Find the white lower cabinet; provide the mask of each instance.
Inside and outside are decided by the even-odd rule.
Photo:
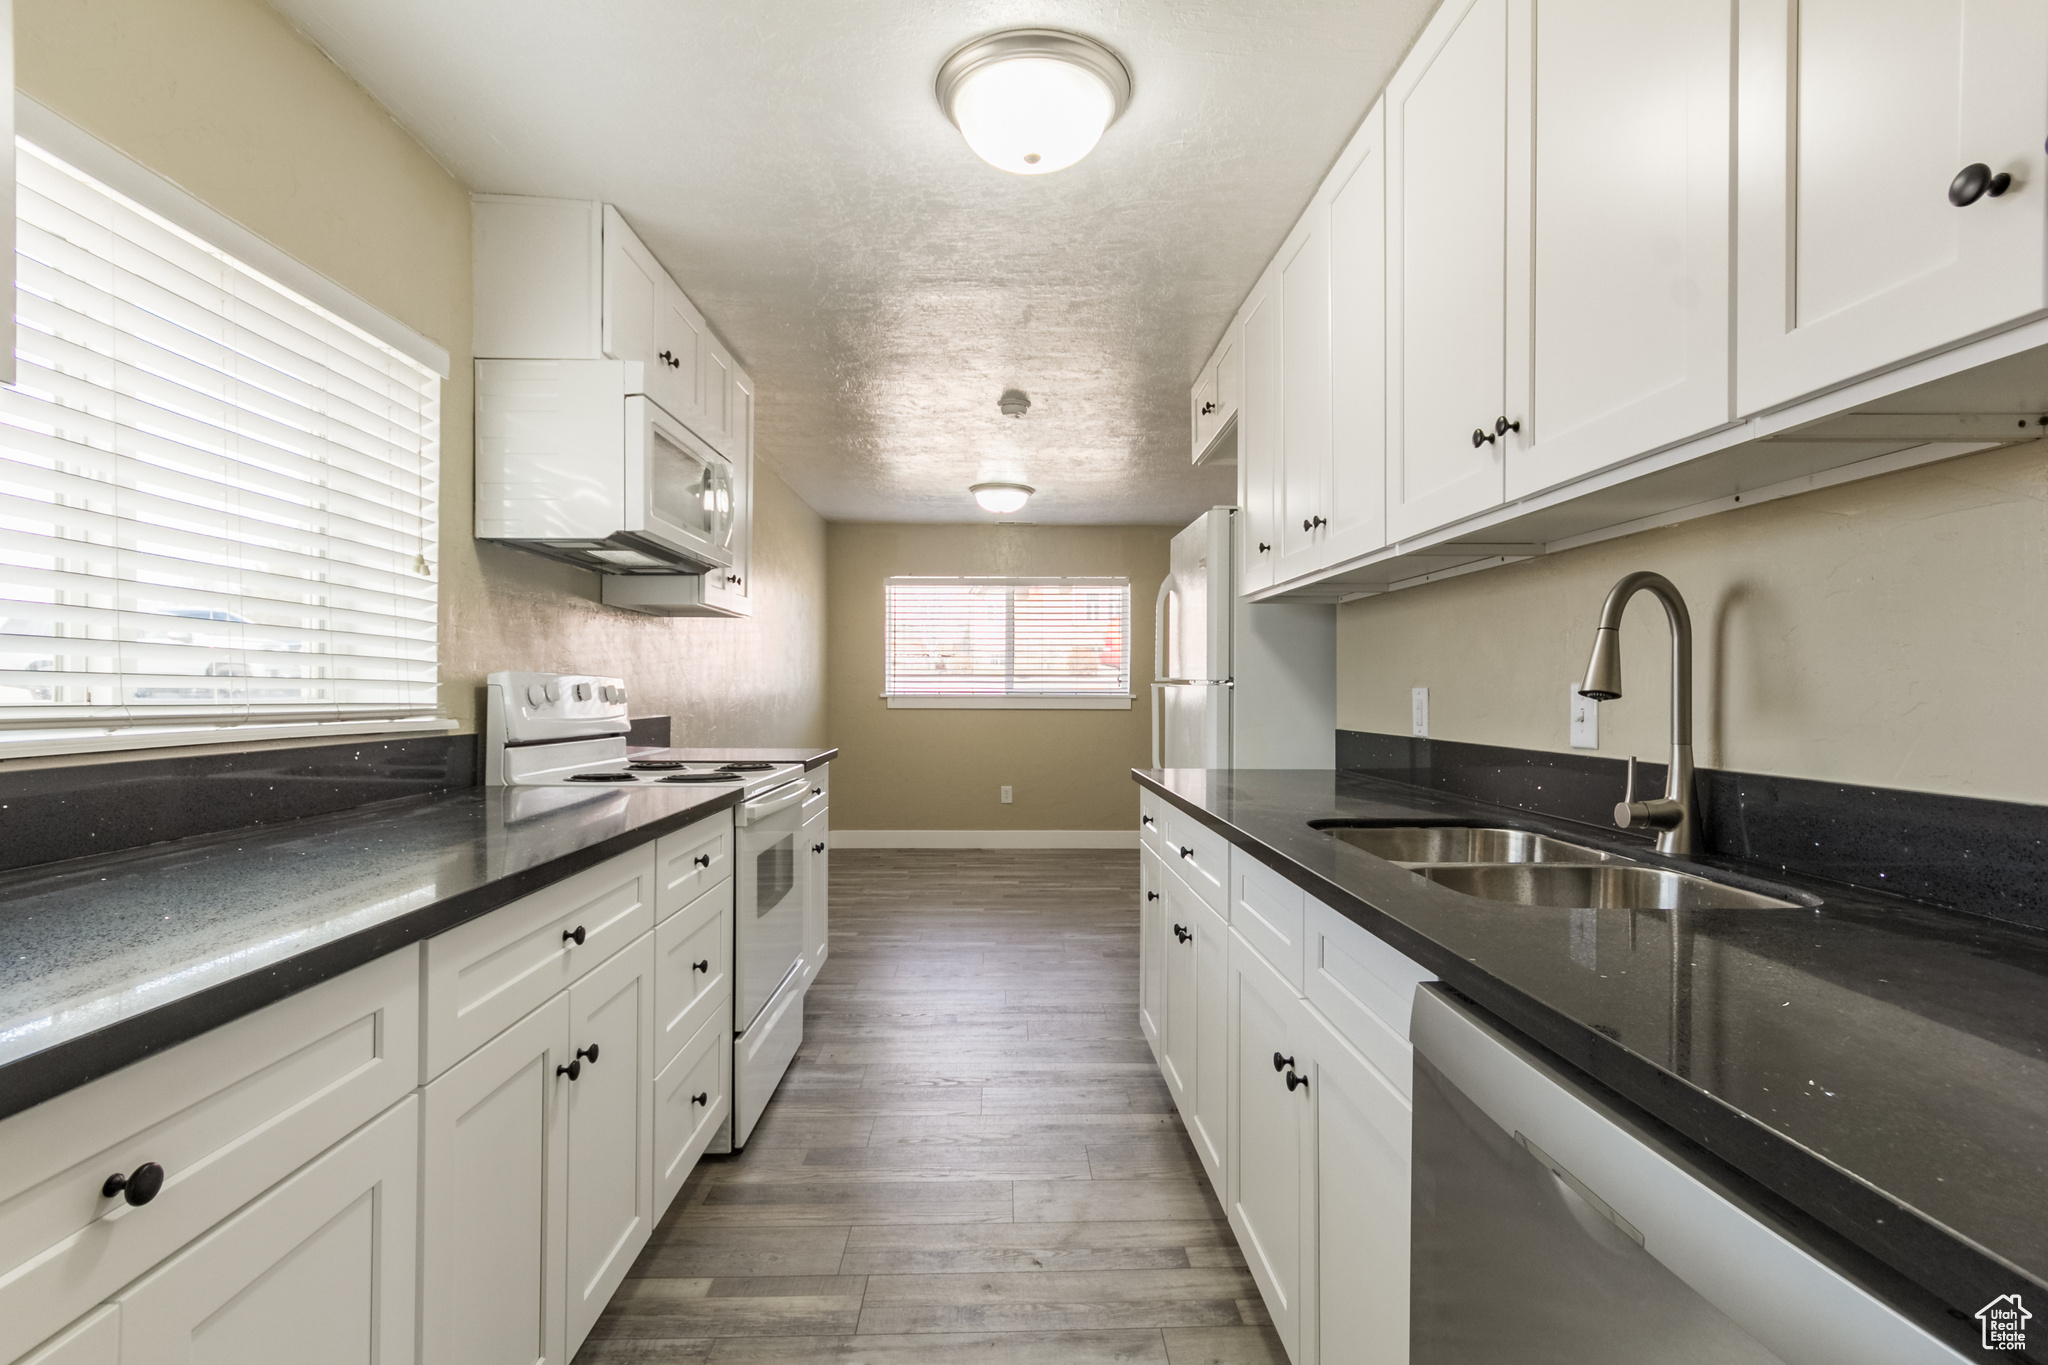
[[[1265,1300],[1276,1332],[1293,1360],[1299,1363],[1304,1285],[1304,1213],[1312,1129],[1309,1089],[1300,1084],[1306,1072],[1307,1008],[1288,982],[1242,938],[1233,935],[1229,963],[1229,1080],[1231,1099],[1224,1206],[1250,1271]]]
[[[1140,872],[1139,942],[1139,1012],[1141,1028],[1158,1061],[1162,1056],[1161,1023],[1164,1011],[1163,992],[1164,987],[1163,964],[1167,957],[1167,948],[1163,939],[1165,910],[1163,865],[1150,843],[1141,840],[1139,852]]]
[[[1220,1190],[1224,1182],[1228,1119],[1230,927],[1225,919],[1205,903],[1195,909],[1194,960],[1195,1058],[1192,1103],[1184,1102],[1184,1117],[1191,1137],[1213,1185]]]
[[[211,1365],[352,1365],[413,1359],[418,1102],[408,1098],[164,1264],[120,1297],[120,1365],[164,1365],[175,1360]]]
[[[1161,1006],[1159,1063],[1170,1092],[1185,1116],[1192,1108],[1192,1095],[1197,1079],[1196,934],[1202,902],[1173,874],[1161,876]]]
[[[828,919],[830,839],[829,834],[829,814],[821,794],[805,804],[806,820],[802,828],[799,856],[807,861],[807,870],[803,880],[804,943],[803,958],[806,981],[814,979],[830,951]]]
[[[708,1019],[657,1078],[654,1089],[655,1159],[655,1215],[657,1219],[677,1195],[700,1156],[707,1150],[731,1111],[731,1021],[728,995],[724,1014]]]

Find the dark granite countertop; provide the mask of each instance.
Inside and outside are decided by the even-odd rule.
[[[646,785],[630,788],[471,788],[378,803],[333,814],[167,842],[0,873],[0,1117],[4,1117],[418,940],[423,939],[737,803],[738,789]],[[818,766],[837,754],[833,749],[745,750],[679,750],[682,755],[727,761],[764,758]]]
[[[1445,984],[1645,1110],[1903,1279],[1889,1287],[1920,1298],[1919,1315],[1964,1319],[2000,1293],[2048,1291],[2048,934],[1714,857],[1677,865],[1627,837],[1393,782],[1330,771],[1136,771],[1137,780],[1441,977]],[[1308,821],[1333,818],[1391,822],[1474,821],[1554,832],[1642,860],[1795,889],[1821,898],[1817,908],[1669,913],[1531,908],[1463,897],[1309,827]]]
[[[803,763],[807,771],[823,766],[837,756],[838,749],[784,748],[726,748],[647,747],[635,747],[631,752],[638,757],[660,756],[682,761],[715,763],[757,761]]]

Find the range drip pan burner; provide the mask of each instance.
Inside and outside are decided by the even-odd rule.
[[[721,771],[731,773],[768,771],[783,765],[768,761],[740,761],[727,763],[721,766]]]
[[[664,771],[681,769],[691,766],[686,760],[665,760],[637,759],[629,761],[628,768],[637,771]]]
[[[570,774],[566,780],[573,782],[612,783],[628,783],[641,780],[630,772],[592,772]]]
[[[666,783],[709,783],[731,784],[739,781],[738,775],[720,771],[709,772],[686,772],[673,774],[655,780]]]

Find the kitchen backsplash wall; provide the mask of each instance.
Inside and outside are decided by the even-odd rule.
[[[500,668],[577,669],[619,674],[632,684],[634,711],[670,713],[679,742],[725,745],[814,743],[824,740],[824,524],[773,472],[774,451],[759,449],[754,562],[757,614],[751,621],[660,619],[602,608],[595,576],[472,540],[472,394],[469,188],[455,180],[376,102],[260,0],[17,0],[17,82],[23,91],[450,350],[452,374],[443,390],[441,678],[444,711],[474,729],[483,676]]]
[[[2041,724],[2048,635],[2048,446],[2038,444],[1958,458],[1346,604],[1338,612],[1338,728],[1406,735],[1413,687],[1428,686],[1432,738],[1562,752],[1569,751],[1568,696],[1583,673],[1604,594],[1627,571],[1662,571],[1684,592],[1694,624],[1696,760],[1702,767],[2037,804],[2048,803],[2048,725]],[[1600,705],[1600,756],[1662,761],[1668,752],[1670,642],[1660,607],[1642,595],[1629,606],[1623,632],[1625,697]]]
[[[829,526],[830,592],[830,738],[842,751],[834,763],[834,830],[1134,830],[1137,798],[1128,770],[1149,765],[1148,725],[1154,600],[1166,569],[1173,527],[997,524],[908,524],[834,523]],[[1131,581],[1136,699],[1129,710],[889,709],[883,697],[884,578],[896,575],[1127,576]],[[1014,801],[1000,804],[1000,786],[1012,785]]]

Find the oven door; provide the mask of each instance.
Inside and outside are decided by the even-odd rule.
[[[730,463],[657,405],[641,395],[626,400],[626,526],[621,530],[707,565],[730,567],[733,562],[735,484]]]
[[[737,863],[736,1002],[734,1032],[744,1035],[798,963],[803,945],[804,876],[809,860],[801,856],[802,804],[809,787],[799,779],[745,802],[739,810],[736,832]]]

